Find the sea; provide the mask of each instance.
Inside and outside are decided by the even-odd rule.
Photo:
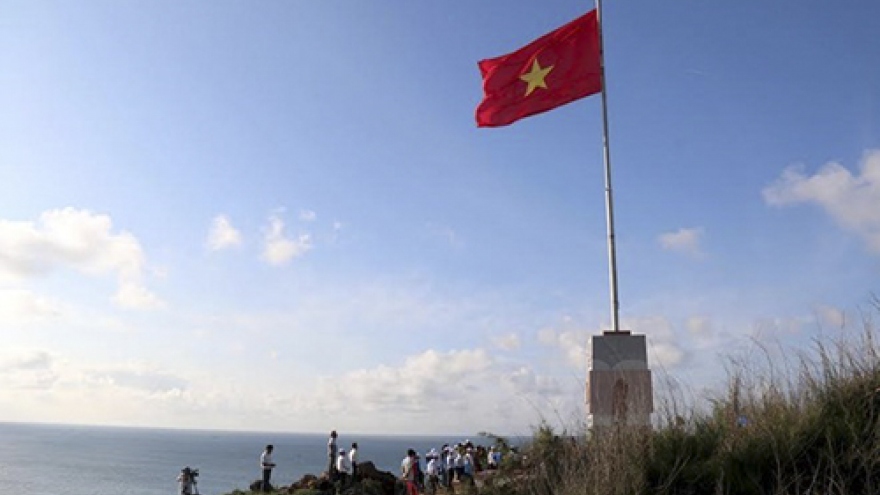
[[[247,490],[250,483],[260,477],[259,456],[267,443],[275,446],[273,458],[277,465],[273,473],[273,485],[288,485],[308,473],[319,475],[327,468],[326,448],[328,436],[323,434],[267,433],[14,423],[0,423],[0,495],[175,495],[177,491],[176,477],[184,467],[199,469],[197,488],[201,495],[223,495],[238,489]],[[360,462],[372,461],[378,469],[396,473],[408,448],[424,453],[447,443],[463,442],[460,436],[423,436],[349,435],[339,431],[338,447],[348,449],[353,441],[358,443]]]

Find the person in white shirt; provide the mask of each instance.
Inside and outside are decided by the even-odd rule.
[[[502,457],[501,450],[493,447],[490,449],[489,458],[490,456],[489,462],[490,468],[492,467],[496,468],[500,468]]]
[[[495,450],[495,446],[490,446],[488,450],[486,458],[487,462],[487,469],[492,470],[497,469],[498,466],[496,461]]]
[[[448,447],[448,444],[444,444],[441,448],[437,456],[438,460],[437,467],[438,465],[438,472],[440,485],[445,487],[447,486],[446,479],[446,459]]]
[[[267,492],[271,490],[271,486],[270,482],[272,469],[276,466],[272,458],[272,454],[274,447],[272,444],[267,445],[260,458],[260,463],[262,471],[262,480],[261,489],[263,492]]]
[[[336,461],[336,471],[342,487],[345,488],[348,484],[349,477],[351,474],[352,468],[348,457],[346,454],[345,449],[339,449]]]
[[[465,459],[462,450],[465,448],[460,444],[458,444],[455,453],[454,461],[455,467],[456,476],[460,483],[463,479],[465,466]]]
[[[404,481],[406,486],[406,495],[418,495],[417,480],[416,452],[412,449],[408,449],[407,456],[401,461],[401,477]]]
[[[357,481],[358,471],[358,445],[355,441],[351,446],[349,453],[349,460],[351,465],[352,481]]]
[[[427,493],[430,495],[434,495],[437,491],[439,483],[438,467],[438,457],[436,451],[431,451],[426,457],[428,461],[426,466],[425,473],[427,478],[426,483]]]
[[[455,452],[454,448],[449,447],[445,453],[446,457],[445,466],[446,464],[446,487],[451,493],[453,490],[453,481],[455,477],[456,470],[455,465]]]

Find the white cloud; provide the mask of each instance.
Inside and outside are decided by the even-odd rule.
[[[4,371],[24,369],[27,370],[50,368],[52,362],[52,358],[48,352],[43,350],[28,350],[11,353],[7,352],[0,356],[0,371]]]
[[[684,350],[671,322],[664,316],[645,316],[628,319],[624,322],[624,327],[630,329],[635,333],[643,334],[647,336],[648,360],[650,368],[661,368],[669,370],[681,364],[685,356]]]
[[[108,216],[70,208],[43,212],[36,222],[0,220],[0,277],[18,279],[47,275],[57,269],[70,268],[91,276],[115,273],[119,282],[119,291],[114,300],[124,307],[134,308],[153,307],[157,305],[131,304],[130,294],[134,289],[141,294],[141,300],[150,299],[155,303],[160,300],[141,285],[145,263],[143,251],[137,239],[127,232],[112,233],[112,220]]]
[[[682,349],[674,343],[669,341],[649,342],[648,356],[651,368],[658,368],[667,370],[680,364],[683,360],[685,355]]]
[[[550,413],[555,417],[583,416],[583,377],[562,382],[557,378],[540,374],[526,364],[505,364],[494,358],[485,350],[477,348],[443,352],[429,350],[410,356],[399,366],[381,366],[324,378],[313,394],[286,399],[289,410],[307,405],[329,417],[342,418],[375,428],[375,419],[393,413],[395,432],[432,432],[443,433],[480,430],[510,432],[520,430],[538,422],[540,418]]]
[[[713,332],[711,320],[704,316],[691,316],[686,319],[685,326],[690,334],[697,337],[703,338],[711,336]]]
[[[555,378],[551,377],[538,375],[532,367],[523,365],[501,376],[502,385],[508,392],[518,396],[533,397],[543,397],[559,395],[566,392],[566,388],[561,385]]]
[[[160,309],[166,307],[165,303],[154,294],[137,283],[122,282],[113,299],[119,306],[130,309],[148,310],[151,309]]]
[[[151,393],[166,393],[185,390],[189,387],[187,381],[173,374],[145,367],[141,365],[107,369],[86,371],[83,376],[83,381],[101,387],[115,387]]]
[[[35,322],[59,318],[62,313],[61,305],[57,302],[38,295],[28,290],[12,289],[0,290],[0,323],[12,324],[12,325],[30,322]]]
[[[286,237],[284,231],[284,222],[277,216],[273,215],[270,219],[270,224],[265,233],[263,257],[265,261],[272,265],[283,265],[287,263],[292,259],[303,255],[313,248],[310,234],[301,234],[297,239],[291,239]]]
[[[212,220],[211,227],[206,244],[213,251],[217,251],[229,248],[240,246],[242,242],[242,238],[240,232],[234,227],[226,216],[222,215],[218,215]]]
[[[538,333],[538,341],[547,346],[555,347],[563,353],[567,364],[576,369],[585,370],[588,362],[588,346],[589,336],[587,330],[566,329],[568,330],[559,330],[555,328],[542,328]]]
[[[704,256],[701,246],[701,242],[703,235],[703,228],[681,228],[675,232],[663,233],[658,237],[658,241],[664,249],[697,258]]]
[[[666,340],[674,338],[674,329],[672,324],[667,317],[659,315],[649,315],[645,316],[641,316],[625,318],[622,323],[622,327],[642,334],[649,335],[654,338]]]
[[[54,422],[71,420],[96,424],[161,425],[188,427],[297,429],[301,431],[322,431],[331,426],[347,431],[380,431],[390,426],[398,433],[439,433],[489,431],[508,433],[522,432],[545,414],[583,416],[583,379],[568,381],[541,374],[524,363],[504,364],[493,358],[486,350],[478,348],[447,351],[427,350],[409,356],[397,364],[327,374],[317,379],[300,375],[281,360],[266,363],[255,376],[251,365],[231,363],[223,369],[227,379],[218,382],[211,372],[170,368],[147,362],[98,363],[58,357],[43,351],[21,351],[0,353],[0,386],[7,392],[0,400],[0,413],[5,419]],[[291,382],[302,383],[293,389],[283,386]],[[242,417],[251,418],[247,426],[240,423]]]
[[[44,335],[51,335],[52,339],[63,336],[78,335],[81,339],[88,333],[88,339],[95,338],[92,332],[115,334],[132,332],[135,327],[128,322],[124,313],[108,312],[106,307],[101,306],[93,307],[80,305],[39,294],[27,289],[0,289],[0,340],[5,337],[7,346],[12,341],[20,342],[30,335],[32,330]],[[119,293],[124,293],[125,289],[120,289]],[[59,345],[64,345],[59,342],[54,342]]]
[[[0,385],[6,393],[0,399],[0,412],[6,419],[31,421],[70,422],[114,425],[175,425],[195,427],[204,426],[205,416],[232,414],[240,418],[241,413],[228,405],[235,402],[235,392],[218,395],[214,389],[204,388],[198,391],[191,390],[190,382],[175,372],[169,372],[147,362],[109,364],[65,358],[40,350],[16,350],[0,354]]]
[[[880,254],[880,150],[872,150],[865,153],[860,162],[860,173],[855,175],[838,162],[828,162],[815,175],[809,176],[804,174],[801,167],[788,167],[777,181],[763,190],[763,196],[767,204],[774,206],[784,206],[802,203],[813,203],[819,205],[844,229],[854,233],[864,239],[871,251]]]
[[[844,312],[838,308],[826,305],[821,305],[816,308],[817,319],[819,323],[824,326],[828,326],[832,328],[843,328],[846,324],[846,316]]]
[[[519,348],[521,344],[520,339],[518,335],[514,333],[498,336],[491,339],[493,344],[498,348],[509,351],[515,350]]]
[[[752,338],[757,339],[763,339],[768,337],[777,338],[784,335],[799,335],[805,333],[815,326],[816,322],[815,316],[803,315],[798,315],[794,316],[772,317],[761,318],[755,321],[754,324],[747,334]]]
[[[408,357],[401,367],[380,366],[369,370],[358,370],[339,377],[322,380],[318,392],[323,407],[329,410],[346,410],[427,412],[453,402],[457,403],[462,400],[469,384],[476,384],[494,363],[483,349],[442,352],[431,350]]]
[[[315,221],[317,217],[315,212],[310,210],[300,210],[299,215],[299,219],[304,222],[311,222]]]
[[[58,379],[58,375],[53,369],[54,358],[46,351],[42,350],[8,350],[0,356],[0,387],[11,389],[36,390],[45,390],[51,388]]]

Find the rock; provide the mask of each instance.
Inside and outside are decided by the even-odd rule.
[[[367,461],[358,464],[358,476],[359,480],[373,480],[378,482],[381,484],[384,495],[395,495],[396,491],[397,477],[390,472],[378,470],[371,461]]]
[[[333,483],[329,479],[325,478],[321,478],[316,480],[313,484],[313,488],[323,492],[335,492],[335,487]]]
[[[301,479],[295,482],[290,485],[291,491],[294,491],[300,489],[314,489],[317,485],[318,479],[315,475],[311,474],[305,474]]]
[[[376,468],[373,462],[369,461],[358,464],[358,477],[362,479],[373,479],[379,481],[394,481],[398,478],[393,474],[386,471],[381,471]]]
[[[370,488],[370,494],[376,494],[381,490],[381,495],[397,495],[403,492],[402,485],[393,473],[379,470],[370,460],[358,464],[358,482],[373,484]],[[288,486],[278,488],[270,486],[270,490],[283,494],[292,494],[299,490],[305,489],[319,491],[325,494],[337,494],[337,485],[329,479],[329,473],[323,472],[320,477],[313,474],[306,474]],[[341,491],[340,495],[366,495],[365,487],[357,482],[346,487]],[[249,485],[251,492],[261,492],[262,480],[256,480]]]

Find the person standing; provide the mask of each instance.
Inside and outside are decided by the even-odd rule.
[[[488,469],[496,469],[500,468],[501,462],[501,453],[500,448],[492,446],[489,450],[488,457]]]
[[[448,491],[454,492],[453,483],[454,478],[456,473],[455,460],[455,453],[454,448],[448,447],[445,453],[444,453],[446,457],[445,461],[446,473],[446,483],[445,485]]]
[[[336,464],[337,475],[340,482],[340,491],[345,489],[348,484],[349,477],[351,473],[351,465],[348,457],[344,449],[339,449]]]
[[[461,443],[456,445],[454,461],[456,479],[461,483],[463,482],[464,472],[464,464],[465,460],[462,452],[464,448]]]
[[[476,471],[472,448],[467,448],[464,455],[462,456],[463,462],[462,473],[463,475],[460,479],[463,485],[470,487],[475,486],[475,473]]]
[[[439,454],[437,454],[437,464],[439,480],[440,485],[446,487],[446,460],[448,445],[444,444],[441,448]]]
[[[407,454],[401,463],[401,479],[405,482],[406,490],[406,495],[418,495],[417,480],[416,452],[412,449],[408,449]]]
[[[357,481],[358,471],[358,445],[355,441],[351,446],[349,453],[349,460],[351,465],[352,473],[352,481]]]
[[[427,454],[426,459],[428,460],[425,471],[426,477],[426,491],[428,495],[435,495],[439,484],[438,456],[435,450]]]
[[[177,478],[179,485],[179,495],[192,495],[193,491],[194,476],[191,468],[187,466],[180,472]]]
[[[328,456],[329,460],[328,471],[328,476],[331,482],[336,480],[336,466],[337,444],[337,432],[334,430],[330,432],[330,436],[328,442]]]
[[[265,448],[260,458],[260,463],[262,471],[262,477],[261,490],[264,492],[270,492],[272,487],[270,483],[272,470],[276,465],[273,461],[272,456],[274,449],[274,445],[270,444],[265,447]]]
[[[424,487],[424,470],[422,469],[421,460],[420,454],[416,451],[412,468],[414,470],[416,487],[419,492],[423,491]]]

